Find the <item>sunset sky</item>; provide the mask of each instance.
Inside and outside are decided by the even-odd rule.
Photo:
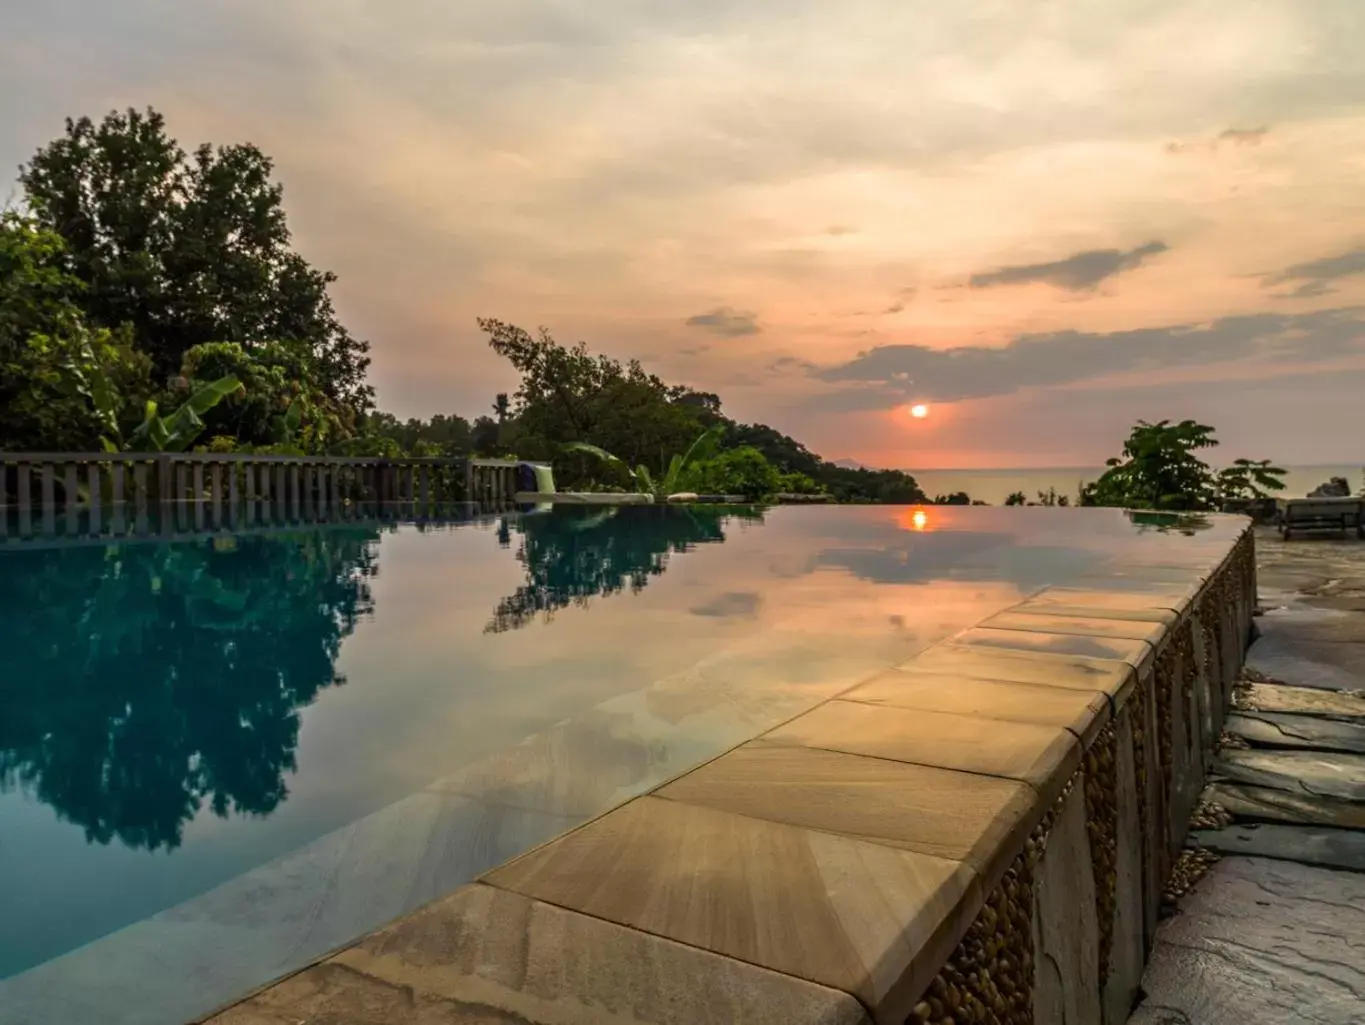
[[[181,143],[254,141],[275,159],[297,245],[312,262],[341,275],[333,294],[345,323],[371,343],[380,404],[401,416],[483,412],[516,381],[486,346],[474,318],[491,315],[646,364],[667,379],[720,393],[731,416],[770,423],[828,457],[912,468],[1094,465],[1113,453],[1135,418],[1196,417],[1219,428],[1224,456],[1322,463],[1365,460],[1365,2],[1357,0],[433,0],[48,0],[7,4],[0,33],[0,164],[13,169],[62,129],[62,118],[131,105],[158,107]],[[907,404],[928,403],[930,416],[910,418]]]

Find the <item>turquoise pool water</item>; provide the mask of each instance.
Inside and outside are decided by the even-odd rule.
[[[353,524],[183,541],[0,547],[0,1022],[28,1025],[178,1021],[203,1013],[464,882],[491,866],[734,745],[1046,585],[1092,576],[1116,553],[1211,545],[1213,535],[1140,531],[1120,513],[1106,510],[899,508],[556,508],[437,526]]]

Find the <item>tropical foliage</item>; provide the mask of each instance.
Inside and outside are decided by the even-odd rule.
[[[1224,500],[1262,498],[1283,488],[1284,470],[1264,460],[1238,459],[1222,471],[1216,472],[1197,454],[1219,445],[1213,428],[1188,419],[1175,423],[1165,420],[1154,423],[1139,421],[1124,444],[1122,456],[1109,459],[1105,473],[1095,482],[1083,486],[1081,499],[1084,505],[1178,512],[1214,511]]]
[[[634,360],[618,360],[495,320],[480,320],[491,346],[520,376],[516,393],[496,395],[489,412],[472,419],[450,413],[404,421],[374,408],[367,345],[341,325],[328,294],[334,277],[295,253],[271,159],[249,143],[182,149],[157,111],[132,109],[73,120],[20,169],[21,201],[18,210],[0,215],[0,450],[88,451],[102,446],[372,456],[477,454],[553,460],[564,486],[668,491],[707,461],[711,488],[739,493],[826,492],[842,502],[923,502],[916,480],[903,472],[840,468],[767,425],[739,423],[724,414],[718,395],[666,382]],[[687,452],[703,436],[709,451]]]
[[[536,335],[500,320],[480,320],[492,350],[507,359],[520,376],[520,385],[504,409],[496,405],[498,444],[524,458],[555,460],[557,480],[567,488],[624,487],[661,494],[689,490],[717,493],[829,492],[838,501],[912,503],[926,500],[913,477],[902,472],[844,468],[819,458],[798,442],[768,426],[739,423],[724,414],[719,395],[668,384],[633,360],[626,363],[590,353],[585,345],[563,346],[543,327]],[[741,482],[742,491],[710,487],[699,475],[701,466],[725,455],[710,485]],[[707,452],[686,453],[704,437]],[[726,452],[748,449],[744,455],[729,457]],[[772,473],[754,458],[760,455]]]
[[[1223,500],[1262,500],[1285,488],[1284,480],[1285,470],[1273,465],[1267,460],[1236,459],[1232,465],[1219,471],[1216,480],[1217,491]]]

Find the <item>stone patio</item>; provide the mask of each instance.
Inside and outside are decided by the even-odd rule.
[[[1365,545],[1356,540],[1283,540],[1267,529],[1256,534],[1261,614],[1256,621],[1260,636],[1247,652],[1247,680],[1236,690],[1225,743],[1212,765],[1213,779],[1203,796],[1231,818],[1225,826],[1192,832],[1190,843],[1225,856],[1179,905],[1176,914],[1162,925],[1143,983],[1145,997],[1130,1025],[1356,1025],[1365,1019],[1365,841]]]

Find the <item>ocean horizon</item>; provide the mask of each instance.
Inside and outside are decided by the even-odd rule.
[[[1103,466],[1093,467],[1050,467],[1032,468],[903,470],[915,478],[921,488],[930,498],[965,491],[974,501],[983,501],[991,505],[1001,505],[1012,492],[1023,492],[1030,501],[1036,501],[1039,493],[1053,489],[1075,501],[1083,484],[1095,480],[1105,471]],[[1332,477],[1343,477],[1350,481],[1353,491],[1360,491],[1365,458],[1359,464],[1306,464],[1285,466],[1285,488],[1280,497],[1301,497]]]

